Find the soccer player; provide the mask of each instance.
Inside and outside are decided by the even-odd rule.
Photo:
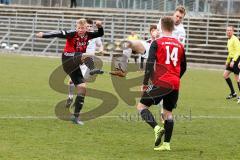
[[[104,35],[104,31],[102,27],[102,22],[100,21],[96,21],[96,25],[99,31],[95,32],[87,32],[87,23],[85,19],[78,19],[77,22],[76,26],[76,30],[67,30],[55,31],[47,33],[39,32],[36,36],[40,38],[49,38],[53,37],[66,38],[66,42],[65,46],[64,51],[62,54],[62,65],[64,70],[70,77],[77,89],[77,96],[75,100],[75,108],[74,113],[71,119],[75,124],[83,125],[83,124],[82,120],[81,122],[79,116],[84,103],[84,100],[86,92],[86,84],[81,71],[79,67],[79,65],[83,63],[90,68],[91,72],[91,75],[102,72],[100,71],[102,70],[94,69],[94,64],[92,59],[88,57],[84,58],[82,58],[82,54],[86,52],[87,45],[90,39],[100,37]]]
[[[183,45],[185,44],[186,34],[184,27],[182,23],[183,20],[186,14],[186,11],[184,7],[180,5],[181,6],[178,6],[175,10],[174,15],[173,13],[174,24],[173,37],[180,41]],[[159,29],[160,36],[160,38],[162,34],[161,25],[161,20],[160,18],[158,25],[158,31]]]
[[[147,44],[149,44],[149,47],[146,47],[145,53],[142,55],[141,56],[140,69],[144,69],[144,59],[147,59],[149,54],[149,49],[152,42],[157,38],[158,38],[158,34],[157,25],[150,25],[150,34],[151,38],[147,40],[146,41]]]
[[[155,135],[155,146],[154,150],[170,150],[170,142],[172,134],[174,123],[173,118],[172,111],[176,106],[178,98],[180,82],[180,78],[182,77],[186,70],[186,61],[184,47],[179,41],[172,37],[172,33],[174,29],[174,20],[170,17],[163,17],[161,20],[162,37],[154,41],[151,45],[147,62],[145,72],[142,89],[143,93],[140,101],[137,106],[137,110],[140,112],[142,119],[152,127],[154,131]],[[160,127],[155,120],[152,114],[148,109],[151,105],[158,104],[163,99],[164,117],[164,127]],[[161,142],[161,138],[165,133],[164,141],[162,145],[158,147]],[[151,85],[149,85],[149,80],[151,80]]]
[[[175,38],[181,43],[184,45],[185,44],[186,34],[184,27],[182,23],[183,20],[186,14],[186,11],[184,7],[180,5],[181,6],[178,6],[175,10],[174,15],[173,13],[174,25],[174,29],[172,35]],[[161,23],[161,19],[160,19],[158,25],[158,29],[160,34],[160,38],[162,36]],[[164,123],[163,114],[163,108],[161,108],[161,114],[160,119],[162,123]],[[160,103],[159,102],[159,106],[162,107]]]
[[[86,54],[89,55],[93,55],[97,52],[95,51],[99,52],[103,52],[103,44],[101,38],[102,37],[98,37],[90,40],[88,46],[87,44]],[[94,29],[93,26],[94,28],[93,24],[94,26],[93,20],[89,19],[86,19],[87,23],[87,31],[90,32],[94,32]]]
[[[231,92],[226,98],[227,99],[231,99],[235,97],[237,97],[237,95],[233,87],[232,81],[231,81],[230,77],[230,73],[233,72],[235,77],[235,79],[237,82],[238,88],[240,92],[240,84],[238,78],[239,70],[238,65],[240,58],[240,44],[239,40],[234,34],[234,27],[232,26],[228,26],[226,29],[226,34],[228,38],[227,46],[228,50],[228,56],[225,64],[226,68],[223,74],[224,79],[225,79],[229,87]],[[240,98],[238,98],[238,99],[240,103]]]
[[[139,43],[144,41],[130,41],[132,45],[123,50],[123,56],[116,59],[114,71],[110,72],[110,74],[115,75],[121,77],[125,77],[127,73],[127,67],[128,59],[131,55],[131,54],[135,52],[136,53],[144,54],[144,52],[150,48],[145,46],[149,46],[144,43]],[[182,23],[183,20],[186,14],[186,11],[184,7],[182,6],[178,6],[175,10],[174,15],[173,13],[174,24],[173,37],[174,37],[178,40],[184,45],[185,44],[186,34],[184,27]],[[162,37],[161,24],[161,18],[157,26],[159,34],[158,36]],[[142,48],[146,48],[145,50]]]
[[[96,51],[101,52],[103,52],[103,45],[100,37],[96,37],[98,38],[91,39],[88,41],[87,50],[86,48],[86,53],[83,54],[85,55],[94,55]],[[66,104],[65,104],[68,109],[71,105],[73,101],[74,93],[74,89],[75,87],[73,83],[70,78],[69,83],[69,87],[68,92],[69,90],[67,101],[66,99]],[[87,25],[87,32],[94,32],[93,25],[93,20],[89,19],[86,19]],[[81,67],[82,73],[89,73],[86,68],[87,67]],[[84,75],[83,76],[85,79]],[[82,64],[81,66],[83,66]]]
[[[117,58],[114,62],[114,70],[109,73],[120,77],[125,77],[127,73],[127,70],[128,60],[132,54],[141,54],[143,58],[147,58],[148,56],[149,49],[152,41],[158,38],[158,32],[156,28],[156,25],[150,25],[150,31],[151,39],[147,40],[148,41],[138,40],[131,40],[127,41],[127,46],[123,49],[123,53],[122,56]]]

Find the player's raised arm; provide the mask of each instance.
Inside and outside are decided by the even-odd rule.
[[[102,22],[100,21],[96,21],[96,25],[98,29],[98,31],[96,32],[87,32],[87,33],[91,38],[91,39],[99,37],[102,37],[104,35],[104,31],[102,26]]]
[[[52,38],[56,37],[61,38],[66,38],[68,36],[73,36],[76,32],[76,30],[61,30],[57,31],[53,31],[44,33],[45,32],[40,32],[36,34],[36,37],[41,38]]]

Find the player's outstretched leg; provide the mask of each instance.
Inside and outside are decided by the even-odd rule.
[[[126,75],[127,73],[120,68],[115,68],[114,70],[109,73],[112,75],[122,77],[126,77]]]
[[[90,70],[89,74],[92,75],[98,74],[102,74],[105,72],[100,69],[96,69],[94,63],[93,59],[90,57],[85,57],[83,61],[84,63]]]
[[[114,70],[109,73],[112,75],[122,77],[126,77],[127,73],[128,60],[131,55],[132,51],[132,49],[131,48],[127,48],[123,50],[123,54],[119,57],[114,58],[113,61],[114,66]]]

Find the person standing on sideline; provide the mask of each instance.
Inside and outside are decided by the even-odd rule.
[[[238,79],[239,70],[238,65],[240,58],[240,44],[239,40],[234,34],[234,27],[232,26],[228,26],[226,29],[226,34],[228,38],[227,46],[228,50],[228,54],[227,59],[225,65],[226,67],[224,71],[223,76],[225,80],[229,87],[231,93],[225,98],[227,99],[231,99],[237,97],[237,95],[234,89],[232,82],[230,78],[230,75],[233,71],[235,79],[237,82],[238,88],[240,92],[240,84]],[[238,102],[240,100],[239,96],[238,98]]]
[[[77,5],[76,0],[71,0],[70,8],[73,8],[73,5],[75,9]]]

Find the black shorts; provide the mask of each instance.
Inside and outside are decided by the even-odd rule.
[[[175,107],[176,108],[178,97],[179,91],[177,90],[167,89],[169,88],[158,87],[150,85],[146,91],[144,92],[142,97],[140,101],[140,102],[148,107],[152,106],[150,105],[155,105],[159,104],[162,99],[163,101],[163,108],[168,111],[172,111]]]
[[[239,74],[240,69],[238,68],[238,64],[240,60],[240,55],[235,63],[234,61],[234,63],[233,68],[230,67],[230,63],[228,65],[226,66],[226,70],[227,70],[234,73],[235,74]],[[232,60],[231,58],[230,62],[231,62]]]
[[[65,72],[69,75],[75,86],[85,82],[79,65],[83,64],[82,63],[81,59],[82,55],[82,53],[77,52],[75,53],[63,53],[62,56],[62,65]]]

